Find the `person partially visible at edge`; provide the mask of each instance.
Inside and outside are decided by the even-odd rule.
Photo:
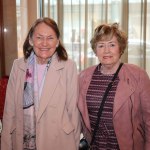
[[[124,63],[108,94],[100,120],[96,134],[95,139],[92,145],[91,144],[92,149],[97,150],[150,150],[150,80],[147,73],[142,69],[135,65],[131,64]],[[102,101],[103,95],[107,87],[114,75],[121,62],[121,56],[124,52],[126,48],[127,44],[127,36],[123,30],[119,29],[119,23],[114,23],[112,24],[103,24],[98,26],[95,30],[94,35],[90,42],[92,48],[98,59],[100,63],[98,65],[90,67],[81,72],[79,76],[79,95],[78,106],[82,116],[83,126],[83,134],[90,144],[93,132],[97,117],[97,113]]]
[[[3,127],[1,139],[1,150],[71,150],[77,150],[78,148],[80,137],[80,115],[77,107],[78,87],[78,75],[75,62],[69,59],[66,51],[60,41],[60,33],[57,25],[55,21],[49,18],[40,18],[35,21],[26,38],[23,46],[24,58],[18,59],[14,61],[10,75],[7,88],[6,97],[3,120]]]

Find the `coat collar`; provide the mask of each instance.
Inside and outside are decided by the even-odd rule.
[[[26,72],[27,66],[26,60],[23,58],[21,58],[21,59],[18,66],[19,66],[19,69],[25,72]]]
[[[57,53],[53,53],[55,54],[52,56],[52,60],[51,67],[52,65],[54,69],[57,70],[58,70],[64,67],[64,63],[59,63],[60,61],[59,62]],[[19,67],[21,70],[26,72],[27,66],[27,60],[26,60],[23,58],[21,58],[21,60],[19,64]]]
[[[136,87],[135,83],[133,79],[132,78],[131,80],[132,76],[129,72],[127,74],[124,68],[126,67],[124,66],[123,66],[119,73],[119,78],[120,80],[117,87],[114,101],[113,115],[114,117],[119,110],[129,98],[134,91],[135,91],[135,87]]]

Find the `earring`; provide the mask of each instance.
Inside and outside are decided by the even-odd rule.
[[[56,45],[56,49],[58,47],[59,43]]]
[[[33,48],[33,43],[31,43],[30,44]]]

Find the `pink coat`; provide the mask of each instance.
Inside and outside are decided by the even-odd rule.
[[[134,65],[126,64],[124,64],[119,73],[119,78],[120,80],[117,89],[114,101],[113,116],[113,122],[115,131],[117,138],[119,144],[120,150],[150,150],[150,80],[146,72],[138,67]],[[87,89],[90,83],[91,78],[94,70],[96,66],[94,66],[87,69],[80,73],[79,78],[79,82],[80,86],[79,91],[80,91],[78,105],[79,108],[83,118],[83,122],[84,128],[83,126],[83,131],[88,140],[89,138],[90,140],[90,131],[91,129],[89,120],[87,107],[86,100],[86,95]]]
[[[57,57],[55,54],[52,59],[52,62],[49,69],[45,80],[45,84],[43,88],[43,92],[40,100],[40,104],[38,113],[37,117],[36,128],[37,133],[36,134],[37,138],[36,139],[37,150],[78,150],[78,148],[80,137],[80,117],[79,112],[77,108],[78,86],[77,81],[77,71],[76,66],[74,62],[70,60],[66,61],[58,61]],[[10,76],[7,89],[5,106],[3,120],[3,126],[1,144],[1,150],[23,150],[23,109],[22,109],[24,81],[25,78],[26,64],[23,59],[19,59],[14,61],[13,67]]]

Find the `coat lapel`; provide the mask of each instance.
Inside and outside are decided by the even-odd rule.
[[[49,69],[46,76],[45,81],[44,87],[43,88],[43,92],[42,92],[40,101],[39,105],[39,109],[37,115],[37,122],[41,117],[48,104],[51,99],[52,96],[59,81],[60,76],[59,71],[61,69],[65,66],[64,65],[63,63],[59,63],[56,57],[55,59],[53,59]]]
[[[24,85],[25,79],[24,81],[26,74],[27,64],[24,60],[23,58],[19,65],[19,67],[21,71],[20,70],[21,76],[20,74],[21,79],[20,77],[21,88],[22,90],[20,91],[24,91]]]
[[[122,76],[123,76],[121,72],[121,75],[119,75],[120,80],[118,85],[117,88],[115,97],[114,101],[113,116],[115,116],[115,115],[124,104],[128,99],[129,101],[129,98],[131,95],[135,90],[135,86],[131,86],[133,85],[128,83],[130,83],[129,80],[130,82],[130,77],[125,77],[123,80]]]

